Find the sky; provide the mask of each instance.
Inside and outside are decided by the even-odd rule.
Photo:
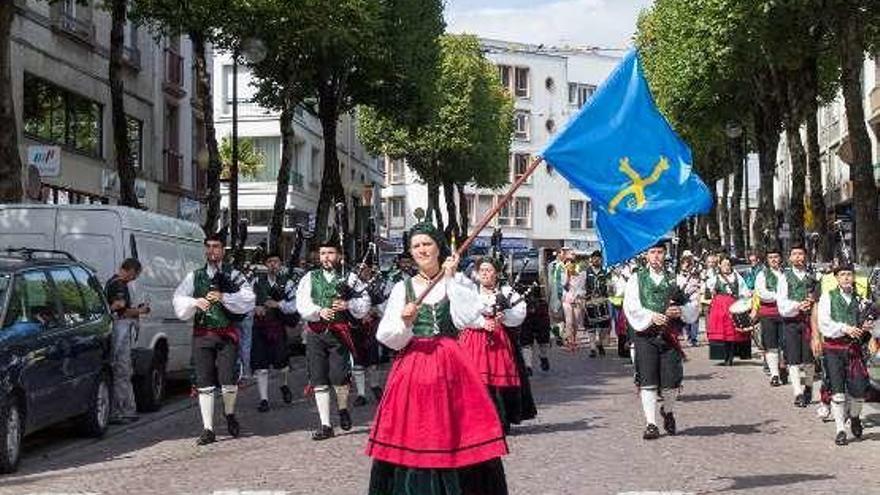
[[[652,4],[654,0],[445,0],[446,6],[445,15],[448,31],[454,33],[471,33],[481,37],[536,44],[586,46],[596,46],[604,48],[626,48],[631,46],[639,12]]]

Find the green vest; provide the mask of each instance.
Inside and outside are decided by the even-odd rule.
[[[281,301],[276,298],[280,295],[283,297],[288,278],[280,274],[276,275],[275,280],[276,283],[274,287],[269,284],[268,278],[268,274],[260,274],[254,283],[255,303],[258,306],[263,306],[270,299]],[[279,308],[267,309],[268,313],[277,318],[281,316],[281,312]]]
[[[800,302],[805,300],[807,296],[807,292],[806,275],[804,280],[800,280],[794,273],[793,269],[786,269],[784,273],[788,288],[788,299],[793,301]]]
[[[738,279],[734,277],[732,281],[728,282],[719,274],[716,278],[715,292],[718,294],[725,294],[730,295],[734,297],[738,297],[739,293],[738,283]]]
[[[324,276],[322,269],[311,270],[310,276],[311,278],[311,291],[310,295],[313,302],[321,308],[330,308],[334,300],[339,297],[336,284],[340,281],[338,275],[331,281],[327,281]],[[344,312],[336,312],[334,317],[330,322],[340,322],[345,320]]]
[[[769,267],[764,269],[765,281],[767,290],[772,292],[776,292],[778,284],[778,279],[776,274]]]
[[[840,289],[834,289],[829,292],[830,300],[830,316],[833,321],[846,324],[852,326],[856,326],[859,309],[858,301],[854,293],[849,303],[847,303],[841,294]]]
[[[448,296],[433,305],[424,303],[420,306],[413,324],[413,335],[421,337],[434,337],[440,335],[456,337],[457,331],[452,321]],[[406,292],[406,298],[407,304],[416,300],[411,277],[406,277],[404,281]]]
[[[197,310],[194,319],[194,326],[201,328],[225,328],[230,326],[231,322],[227,316],[222,304],[219,301],[212,304],[207,311]],[[194,271],[194,283],[193,298],[200,298],[205,297],[210,290],[212,279],[208,276],[206,267],[202,267]],[[225,267],[220,268],[224,271],[229,272],[229,268]]]
[[[645,308],[658,313],[664,313],[669,305],[670,290],[673,283],[669,278],[667,274],[664,277],[659,284],[655,284],[650,275],[650,271],[647,267],[638,271],[637,277],[639,288],[639,294],[641,305]]]

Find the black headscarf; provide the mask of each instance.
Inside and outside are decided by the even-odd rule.
[[[428,235],[438,245],[439,251],[439,261],[442,263],[451,253],[450,249],[447,243],[443,233],[432,224],[428,222],[419,222],[410,229],[408,237],[411,243],[414,236],[419,234]],[[406,250],[410,250],[410,246],[406,246]]]

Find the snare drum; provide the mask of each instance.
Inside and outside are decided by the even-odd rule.
[[[610,321],[610,317],[607,298],[595,298],[587,301],[585,305],[586,313],[589,323],[605,323]]]
[[[747,298],[741,298],[736,301],[730,306],[729,311],[730,313],[737,331],[744,332],[750,332],[754,330],[755,322],[752,320],[751,313],[752,308],[751,299]]]

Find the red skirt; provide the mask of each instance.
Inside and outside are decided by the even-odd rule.
[[[459,342],[462,348],[471,359],[484,384],[495,387],[519,387],[521,383],[513,353],[514,349],[505,328],[500,326],[495,330],[490,332],[480,328],[466,328],[459,334]]]
[[[507,454],[508,449],[497,412],[487,390],[467,356],[452,337],[423,338],[415,337],[396,358],[387,380],[385,389],[374,420],[365,454],[377,460],[413,468],[459,468],[495,459]]]
[[[737,331],[734,323],[729,311],[730,306],[737,300],[733,296],[725,294],[717,294],[712,300],[709,309],[707,324],[707,337],[710,342],[745,342],[751,340],[748,333]]]

